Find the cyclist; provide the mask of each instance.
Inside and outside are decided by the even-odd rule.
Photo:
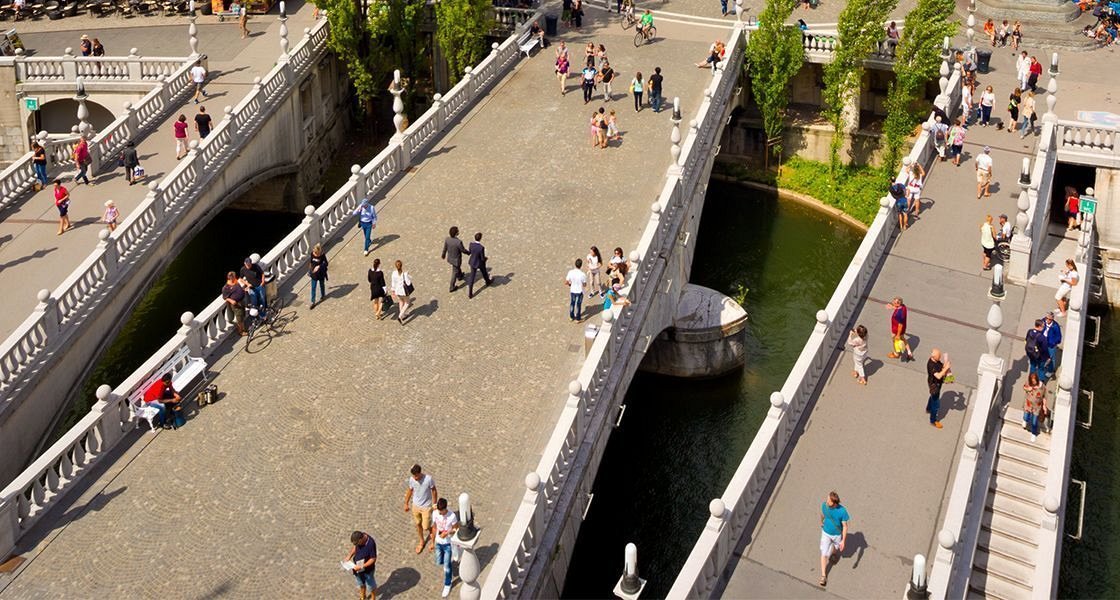
[[[623,15],[624,20],[631,22],[635,22],[634,13],[634,7],[633,0],[621,0],[621,7],[619,12]]]
[[[653,16],[651,11],[648,8],[641,16],[639,24],[639,31],[648,37],[650,36],[650,32],[653,26]]]

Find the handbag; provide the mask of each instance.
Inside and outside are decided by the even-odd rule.
[[[133,170],[133,174],[134,178],[143,177],[145,176],[145,169],[141,166],[137,165]]]
[[[405,282],[404,284],[404,288],[405,294],[409,296],[413,294],[415,290],[414,286],[410,283],[409,282]]]

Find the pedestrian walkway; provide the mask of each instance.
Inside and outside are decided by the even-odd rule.
[[[192,139],[198,139],[193,120],[198,110],[189,99],[180,111],[173,111],[163,123],[137,144],[138,156],[147,173],[142,185],[129,186],[122,169],[115,168],[92,179],[94,186],[76,185],[72,180],[75,170],[65,171],[63,179],[71,194],[70,217],[73,230],[57,236],[58,218],[51,185],[0,213],[0,287],[7,290],[4,311],[0,311],[0,339],[4,339],[26,319],[36,304],[38,290],[57,288],[97,245],[105,200],[113,199],[121,213],[121,222],[144,200],[148,183],[160,181],[176,165],[172,123],[180,113],[187,115]],[[271,18],[255,20],[252,37],[241,41],[236,26],[214,25],[199,28],[199,51],[209,57],[210,78],[206,88],[209,98],[201,104],[212,116],[215,125],[221,120],[224,106],[235,106],[252,87],[253,77],[263,76],[272,68],[279,53],[278,21]],[[134,46],[144,55],[189,54],[187,26],[128,29],[82,30],[101,37],[112,55],[125,54]],[[42,55],[61,55],[66,47],[76,47],[80,32],[54,32],[25,35],[24,43]],[[303,28],[312,24],[310,5],[291,16],[288,25],[293,46]]]
[[[357,229],[331,248],[327,300],[308,311],[307,278],[295,281],[294,320],[286,331],[256,353],[245,353],[239,342],[215,363],[222,400],[193,415],[184,429],[142,438],[56,526],[2,596],[16,598],[52,595],[255,597],[263,593],[305,598],[351,595],[354,581],[338,568],[354,528],[369,532],[379,543],[378,578],[383,596],[435,597],[443,583],[431,555],[414,555],[415,533],[402,509],[408,466],[419,461],[452,503],[460,492],[470,492],[482,535],[478,553],[484,569],[493,558],[523,492],[523,477],[536,463],[583,358],[583,326],[568,322],[565,272],[592,245],[630,250],[640,237],[670,161],[670,111],[635,113],[626,86],[634,72],[663,67],[667,97],[680,96],[685,122],[698,106],[712,74],[693,65],[707,50],[712,32],[666,25],[658,42],[637,49],[615,20],[590,14],[582,33],[565,34],[576,65],[588,40],[604,44],[620,77],[611,103],[602,103],[602,87],[586,106],[572,76],[562,97],[553,70],[553,45],[524,60],[378,203],[377,246],[366,259]],[[438,256],[450,225],[458,225],[465,240],[483,231],[494,282],[468,301],[465,290],[447,293],[448,266]],[[404,327],[389,319],[374,321],[365,274],[374,258],[403,261],[417,288],[413,316]],[[588,134],[591,112],[602,106],[617,110],[623,138],[606,149],[593,148]],[[211,265],[216,296],[229,265]],[[600,312],[598,299],[584,304],[590,316]],[[84,556],[81,565],[61,557]]]

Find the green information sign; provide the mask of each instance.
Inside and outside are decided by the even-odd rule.
[[[39,99],[35,97],[24,97],[25,106],[28,111],[34,112],[39,110]]]
[[[1087,196],[1080,196],[1079,211],[1086,214],[1094,214],[1097,206],[1097,201],[1095,198]]]

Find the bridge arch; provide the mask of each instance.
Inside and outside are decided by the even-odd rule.
[[[78,108],[78,102],[71,98],[63,98],[49,101],[41,105],[39,110],[30,114],[27,121],[27,131],[32,133],[45,130],[49,133],[55,134],[70,133],[72,128],[78,124],[77,114]],[[114,114],[104,106],[96,102],[86,100],[85,104],[90,114],[89,120],[95,131],[99,131],[109,126],[116,118]]]

